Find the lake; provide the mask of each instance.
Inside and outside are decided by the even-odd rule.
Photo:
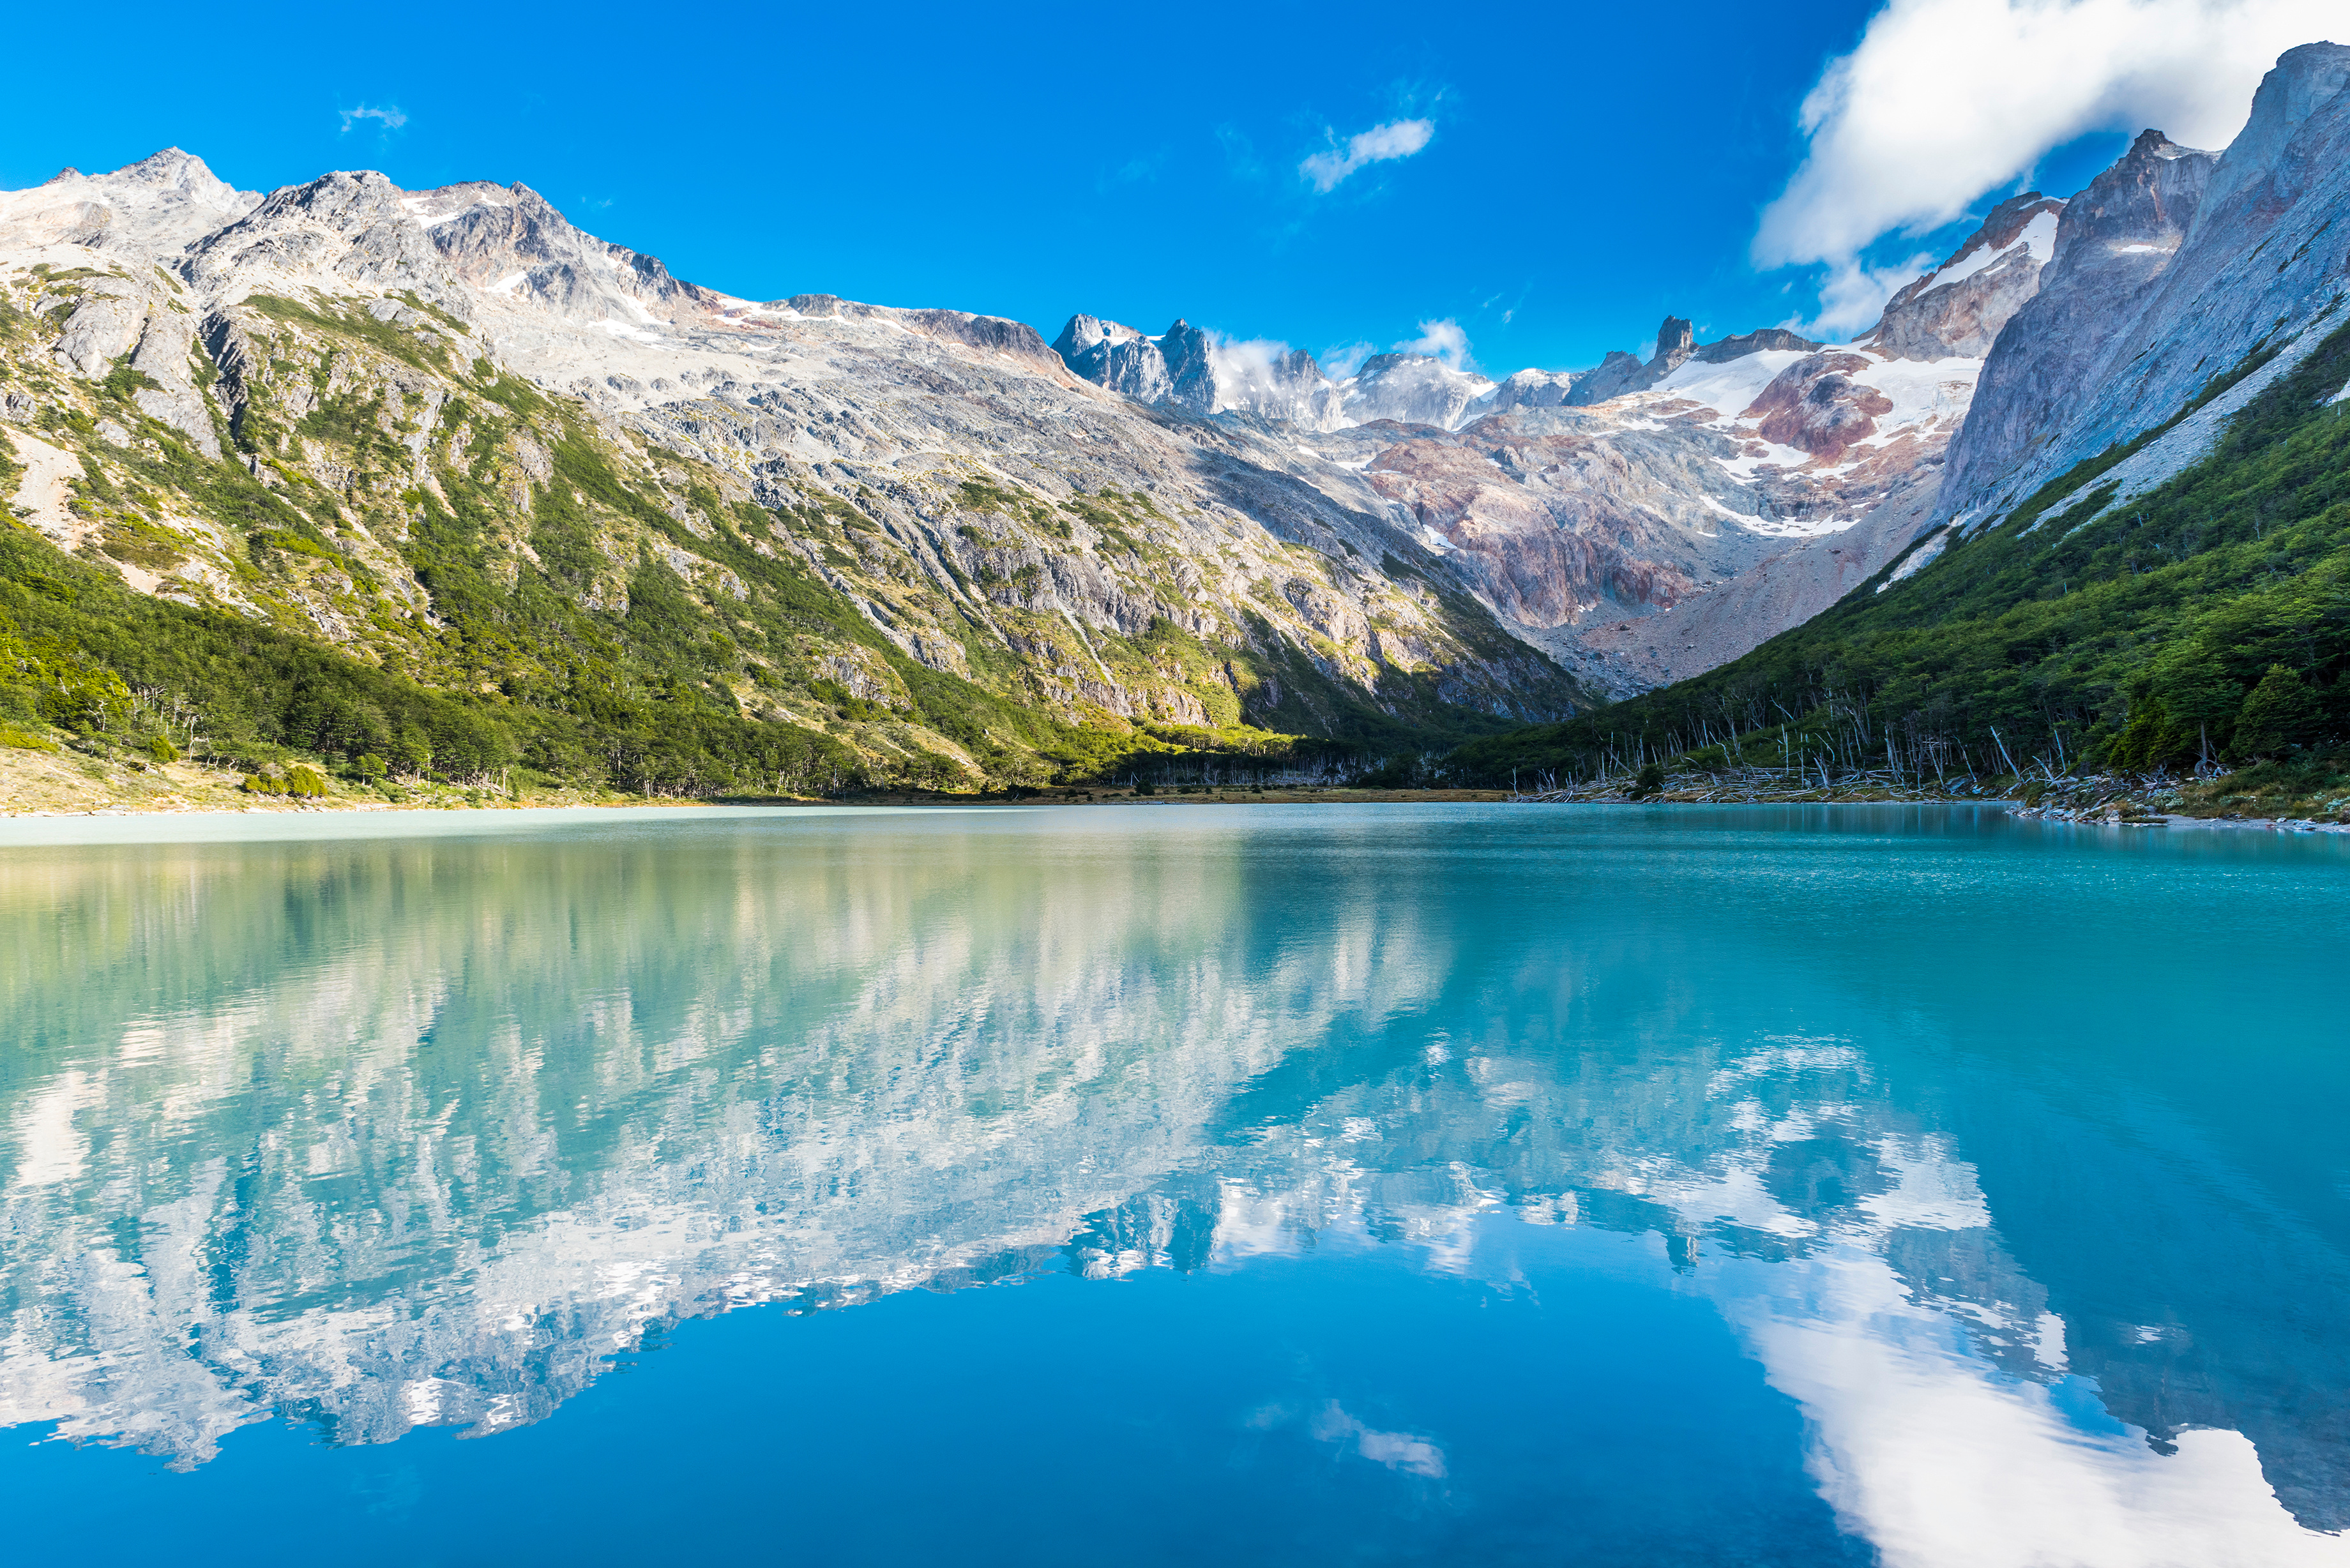
[[[1135,807],[513,814],[0,822],[0,1480],[12,1562],[1029,1563],[2350,1564],[2350,840],[2021,824],[1991,808]]]

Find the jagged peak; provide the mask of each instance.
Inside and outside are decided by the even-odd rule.
[[[140,161],[114,171],[116,177],[130,179],[151,184],[192,185],[196,184],[224,185],[202,159],[172,145]]]
[[[1675,353],[1687,354],[1694,349],[1694,329],[1691,320],[1667,315],[1657,334],[1654,359],[1663,359]]]

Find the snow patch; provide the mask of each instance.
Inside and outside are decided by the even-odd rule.
[[[1941,529],[1920,544],[1903,560],[1885,583],[1879,585],[1876,592],[1881,593],[1895,584],[1913,575],[1937,557],[1958,532],[1958,525],[1954,524]]]
[[[1750,482],[1756,477],[1756,469],[1767,465],[1788,471],[1801,468],[1812,462],[1811,454],[1799,449],[1751,438],[1748,444],[1759,444],[1765,450],[1758,455],[1741,455],[1735,458],[1718,458],[1714,460],[1727,472],[1742,482]]]
[[[2043,212],[2027,224],[2020,237],[2029,249],[2034,259],[2043,265],[2053,259],[2058,223],[2058,213]]]
[[[1931,275],[1926,293],[1955,285],[2015,255],[2021,249],[2043,265],[2053,257],[2057,224],[2057,214],[2044,212],[2033,218],[2011,244],[1996,250],[1986,244]]]
[[[1752,519],[1742,524],[1751,532],[1760,535],[1776,538],[1815,538],[1843,532],[1856,524],[1861,518],[1857,514],[1851,516],[1825,516],[1808,519]]]
[[[1741,415],[1782,371],[1807,356],[1807,350],[1762,350],[1724,362],[1711,363],[1692,359],[1677,368],[1639,397],[1644,402],[1665,399],[1689,399],[1714,409],[1721,417],[1715,423],[1726,423]]]
[[[1982,359],[1954,358],[1926,361],[1902,359],[1882,360],[1853,373],[1853,379],[1883,393],[1895,403],[1893,410],[1875,418],[1878,435],[1871,444],[1881,444],[1906,427],[1938,419],[1962,420],[1983,366]]]

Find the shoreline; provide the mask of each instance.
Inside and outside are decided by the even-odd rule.
[[[1996,809],[2021,821],[2095,827],[2131,827],[2173,831],[2256,831],[2300,835],[2350,835],[2350,825],[2287,817],[2199,816],[2178,813],[2124,815],[2036,808],[2019,797],[1851,798],[1789,798],[1724,801],[1598,799],[1549,800],[1491,791],[1327,790],[1237,792],[1190,795],[1042,792],[1028,797],[890,794],[854,799],[783,797],[539,799],[476,803],[278,802],[231,806],[178,805],[54,810],[0,809],[0,847],[9,847],[10,824],[121,823],[220,827],[257,819],[297,818],[323,829],[354,819],[403,826],[471,818],[483,825],[518,819],[588,821],[603,813],[618,820],[650,820],[681,812],[743,817],[775,813],[972,812],[1096,805],[1139,806],[1440,805],[1541,805],[1592,808],[1710,807],[1716,809],[1904,807]]]
[[[635,796],[564,788],[514,796],[414,778],[372,787],[330,779],[328,796],[307,800],[247,794],[240,774],[192,763],[6,748],[0,751],[0,823],[170,819],[211,824],[257,817],[481,818],[562,812],[650,814],[699,810],[759,811],[968,810],[1024,806],[1150,805],[1475,805],[1791,806],[1918,805],[1996,807],[2023,820],[2095,826],[2335,834],[2350,832],[2340,802],[2226,794],[2230,781],[2068,774],[2050,781],[2001,779],[1976,794],[1858,780],[1823,788],[1771,789],[1759,779],[1725,786],[1716,777],[1684,774],[1637,801],[1618,780],[1534,794],[1503,789],[1166,785],[1145,793],[1121,786],[1074,784],[977,794],[898,790],[833,798],[759,794],[691,798]]]

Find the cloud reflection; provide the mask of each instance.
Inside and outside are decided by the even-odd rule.
[[[1596,1024],[1593,996],[1659,959],[1649,932],[1583,938],[1566,953],[1513,928],[1467,945],[1433,892],[1400,883],[1378,857],[1289,843],[1269,851],[1222,827],[1121,840],[1003,839],[931,826],[869,835],[651,836],[583,857],[572,844],[420,842],[68,853],[21,861],[0,890],[0,984],[16,1053],[0,1088],[0,1418],[201,1462],[239,1425],[296,1410],[359,1443],[449,1424],[488,1433],[543,1418],[649,1334],[684,1317],[766,1303],[809,1310],[1059,1268],[1104,1282],[1153,1268],[1243,1269],[1263,1257],[1378,1248],[1430,1273],[1514,1289],[1521,1223],[1657,1236],[1669,1288],[1711,1303],[1809,1424],[1809,1470],[1842,1521],[1898,1564],[2331,1563],[2346,1544],[2298,1523],[2271,1482],[2287,1473],[2303,1521],[2341,1502],[2326,1430],[2265,1394],[2241,1344],[2204,1347],[2202,1398],[2228,1420],[2132,1426],[2114,1390],[2191,1337],[2178,1324],[2131,1324],[2126,1345],[2061,1306],[2009,1247],[1979,1168],[1941,1115],[1897,1093],[1864,1042],[1831,1034],[1711,1034],[1643,990],[1620,1027]],[[1260,1416],[1397,1475],[1468,1482],[1466,1449],[1367,1419],[1357,1390]]]

